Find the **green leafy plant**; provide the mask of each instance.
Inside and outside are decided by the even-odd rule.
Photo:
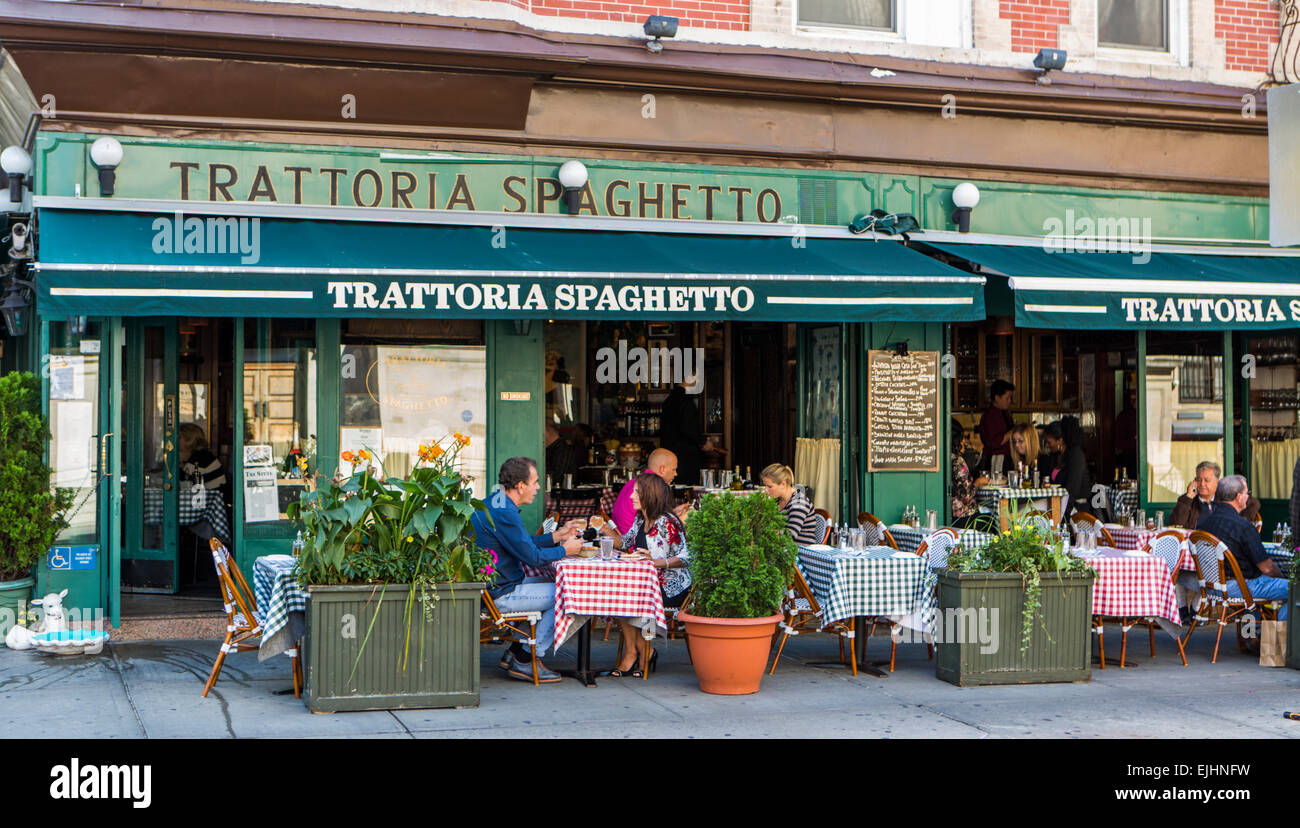
[[[65,515],[73,500],[73,490],[51,488],[51,470],[43,458],[50,437],[47,420],[41,414],[40,383],[34,374],[14,372],[0,378],[0,581],[18,580],[30,576],[34,565],[55,541],[59,533],[68,525]]]
[[[437,599],[434,584],[481,581],[491,583],[496,577],[496,553],[477,546],[470,521],[476,510],[487,514],[483,503],[471,495],[468,478],[461,474],[457,458],[470,439],[458,433],[431,445],[420,445],[418,462],[405,477],[389,477],[370,463],[375,457],[369,449],[342,452],[341,459],[351,467],[348,476],[321,481],[313,491],[304,492],[287,511],[302,530],[305,548],[299,555],[296,572],[303,585],[410,584],[405,613],[407,654],[417,595],[426,620],[431,620]]]
[[[1028,519],[1028,510],[1012,514],[1009,529],[997,535],[988,545],[976,550],[961,548],[949,556],[948,565],[950,569],[968,572],[1016,572],[1022,575],[1025,593],[1022,621],[1020,653],[1023,658],[1029,647],[1035,618],[1042,624],[1041,590],[1041,578],[1044,573],[1053,573],[1059,580],[1063,573],[1089,571],[1086,561],[1068,554],[1059,537]]]
[[[744,496],[723,493],[706,495],[699,508],[686,519],[694,587],[692,611],[696,615],[721,618],[754,618],[770,616],[779,611],[781,599],[791,583],[797,550],[795,543],[785,530],[786,521],[775,501],[759,494]]]

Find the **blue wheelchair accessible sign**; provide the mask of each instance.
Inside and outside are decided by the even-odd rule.
[[[69,547],[51,547],[47,555],[47,568],[52,571],[69,571],[92,570],[96,568],[98,546],[71,546]]]

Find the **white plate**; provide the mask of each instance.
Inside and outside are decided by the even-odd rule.
[[[1147,558],[1152,557],[1150,554],[1142,551],[1132,550],[1124,551],[1124,556],[1129,557],[1140,557]]]

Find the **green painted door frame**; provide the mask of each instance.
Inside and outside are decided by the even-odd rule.
[[[545,411],[545,354],[542,323],[534,321],[527,327],[527,333],[520,332],[512,321],[485,321],[487,372],[487,449],[486,472],[488,479],[477,491],[484,496],[495,487],[497,471],[504,460],[513,456],[530,456],[538,462],[539,476],[544,480],[546,473],[543,434]],[[534,502],[521,508],[521,519],[530,531],[542,522],[545,496],[544,485]]]

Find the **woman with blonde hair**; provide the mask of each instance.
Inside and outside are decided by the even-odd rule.
[[[1049,471],[1039,467],[1040,457],[1040,444],[1038,432],[1036,426],[1031,423],[1018,423],[1011,429],[1010,452],[1012,468],[1022,467],[1026,474],[1031,475],[1036,467],[1045,474]]]
[[[798,545],[809,545],[821,543],[823,538],[818,534],[813,506],[803,493],[794,487],[793,473],[789,467],[775,462],[763,469],[760,474],[760,479],[768,495],[775,498],[786,517],[788,530]]]

